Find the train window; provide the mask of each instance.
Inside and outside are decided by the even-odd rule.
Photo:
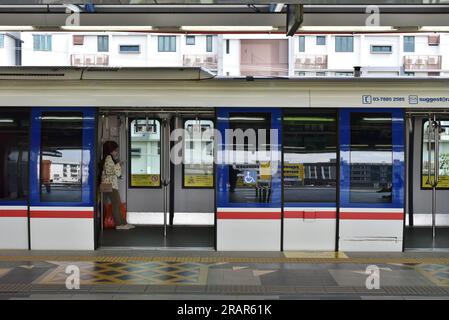
[[[42,202],[78,202],[82,201],[82,176],[83,168],[82,161],[83,139],[83,114],[80,112],[43,112],[41,118],[41,137],[40,170],[40,197]]]
[[[350,202],[355,203],[391,203],[392,199],[392,165],[393,161],[392,138],[392,115],[389,113],[359,113],[355,112],[351,114],[350,123],[351,127],[350,134]]]
[[[270,113],[230,113],[229,120],[231,130],[229,133],[233,135],[225,138],[228,139],[227,154],[229,167],[229,202],[242,203],[271,202],[271,186],[272,182],[271,161],[271,145],[270,141],[271,117]]]
[[[161,162],[161,151],[160,153],[161,133],[160,123],[158,120],[145,118],[141,118],[137,119],[132,119],[129,126],[130,134],[129,133],[130,141],[129,147],[130,149],[129,155],[130,163],[130,179],[129,183],[130,187],[143,187],[148,188],[161,186],[160,174]]]
[[[212,188],[214,184],[214,167],[213,163],[214,157],[214,145],[213,134],[214,124],[212,120],[186,120],[184,123],[185,134],[184,141],[184,160],[183,183],[183,187],[192,188]]]
[[[317,113],[291,112],[285,111],[283,119],[283,148],[284,200],[286,203],[291,202],[336,202],[337,160],[337,120],[335,112],[321,112]]]
[[[445,121],[441,119],[439,121],[440,129],[439,150],[438,154],[439,158],[439,179],[436,189],[449,189],[449,121],[446,117]],[[428,143],[429,133],[429,120],[423,121],[422,148],[421,181],[421,187],[424,189],[432,189],[431,185],[428,181],[429,161],[428,154],[429,147]],[[435,166],[435,153],[434,155],[435,146],[432,131],[431,135],[432,145],[431,143],[430,181],[434,182]]]
[[[0,112],[0,178],[0,200],[26,200],[28,193],[28,169],[29,147],[29,136],[30,116],[28,112]]]

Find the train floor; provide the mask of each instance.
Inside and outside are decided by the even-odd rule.
[[[436,235],[434,239],[432,236],[432,229],[429,227],[406,227],[404,236],[405,240],[405,244],[406,249],[427,249],[431,248],[438,249],[449,249],[449,227],[436,227]]]
[[[137,247],[160,248],[195,248],[214,249],[215,230],[213,226],[168,226],[166,238],[164,235],[163,226],[137,226],[133,229],[129,230],[116,230],[112,229],[103,231],[101,242],[101,247]]]

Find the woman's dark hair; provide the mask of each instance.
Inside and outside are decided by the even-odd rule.
[[[99,173],[101,174],[103,170],[106,157],[119,148],[119,145],[114,141],[106,141],[103,145],[103,152],[101,162],[100,160]]]

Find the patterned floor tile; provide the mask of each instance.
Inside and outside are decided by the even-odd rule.
[[[415,270],[423,275],[428,279],[438,286],[449,286],[449,264],[419,264],[414,267]]]
[[[80,262],[76,263],[62,262],[54,262],[59,265],[54,269],[49,271],[33,283],[44,284],[56,284],[65,283],[67,277],[66,268],[72,264],[78,266],[80,270],[80,284],[138,284],[142,285],[163,284],[171,285],[182,284],[200,285],[205,284],[207,277],[207,265],[191,263],[173,262],[168,263],[162,262],[153,263],[141,262],[126,263],[104,262]]]

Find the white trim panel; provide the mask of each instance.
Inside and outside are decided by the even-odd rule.
[[[35,218],[30,221],[31,233],[31,249],[38,250],[94,250],[94,219],[78,218]]]
[[[28,249],[28,217],[0,217],[0,249]]]
[[[221,219],[217,221],[217,251],[280,251],[281,229],[281,219]],[[247,208],[239,208],[241,211]]]
[[[339,250],[344,251],[375,251],[380,252],[384,251],[393,252],[401,252],[403,243],[403,220],[351,220],[340,220],[340,231]]]

